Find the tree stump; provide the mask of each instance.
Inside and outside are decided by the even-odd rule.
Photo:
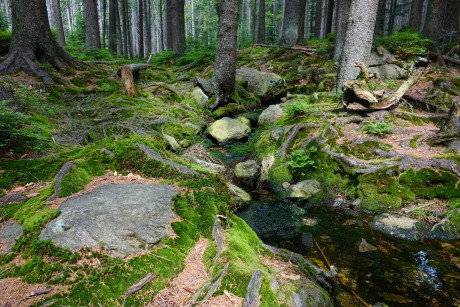
[[[121,82],[122,92],[130,97],[135,97],[138,95],[134,80],[133,72],[129,66],[123,66],[120,68],[121,76]]]

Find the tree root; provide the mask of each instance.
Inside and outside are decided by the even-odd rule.
[[[261,272],[262,271],[258,270],[253,273],[253,274],[249,283],[247,293],[244,302],[243,307],[255,307],[259,306],[259,292],[261,285],[263,277]]]
[[[404,96],[403,94],[403,98],[412,103],[413,103],[415,107],[424,111],[431,112],[439,112],[446,113],[450,110],[446,108],[429,102],[429,101],[419,98],[413,96],[409,94],[405,94]]]
[[[134,294],[140,290],[146,285],[152,281],[155,277],[152,273],[149,273],[139,282],[136,284],[128,288],[128,289],[125,294],[125,298],[126,298]]]
[[[290,134],[286,139],[283,144],[278,153],[279,156],[281,160],[286,156],[287,150],[291,144],[295,139],[297,135],[300,131],[301,130],[305,128],[318,128],[322,125],[315,123],[303,123],[295,125]]]
[[[143,86],[142,85],[142,90],[153,93],[157,91],[158,89],[162,88],[167,90],[176,95],[182,99],[182,95],[171,86],[165,83],[161,82],[156,82]]]
[[[65,163],[64,164],[58,173],[56,179],[54,186],[54,193],[50,198],[49,196],[48,201],[54,201],[58,198],[61,191],[62,186],[61,185],[64,178],[72,168],[77,168],[77,165],[70,161]]]

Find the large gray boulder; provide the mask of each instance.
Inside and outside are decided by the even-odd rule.
[[[450,219],[451,216],[460,212],[460,208],[452,211],[442,220],[438,223],[433,226],[431,230],[427,233],[426,237],[430,239],[439,239],[443,241],[456,240],[460,239],[460,229],[454,225]]]
[[[369,73],[373,73],[377,74],[377,77],[381,79],[397,79],[402,78],[408,73],[404,69],[394,64],[384,64],[386,65],[382,65],[369,68]]]
[[[277,105],[271,105],[263,111],[260,115],[258,119],[258,125],[261,126],[274,122],[280,118],[285,114],[283,110],[279,104],[275,104]]]
[[[260,174],[260,168],[258,164],[255,160],[249,160],[244,162],[238,163],[235,167],[234,174],[238,181],[239,182],[247,186],[252,187],[257,183],[258,178]]]
[[[414,241],[421,240],[425,235],[428,230],[425,224],[416,219],[410,218],[406,216],[394,214],[384,213],[374,218],[374,220],[371,226],[374,229],[395,237],[409,240]]]
[[[6,254],[10,252],[16,241],[23,233],[24,227],[18,224],[14,221],[6,221],[0,224],[0,254]]]
[[[307,200],[308,199],[309,199],[318,193],[321,192],[321,186],[320,182],[314,179],[309,179],[311,180],[305,180],[298,183],[290,186],[289,189],[289,196],[290,198]]]
[[[225,117],[216,121],[208,127],[207,133],[213,137],[220,145],[224,145],[246,138],[251,134],[251,128],[237,120],[227,117]]]
[[[288,87],[284,79],[278,75],[273,73],[263,72],[250,68],[244,67],[236,70],[236,81],[239,83],[243,83],[247,90],[252,93],[260,97],[261,101],[266,104],[274,103],[275,102],[286,95]]]
[[[141,245],[148,244],[154,244],[169,235],[169,224],[176,216],[172,210],[172,198],[179,192],[174,188],[166,185],[150,184],[122,184],[116,185],[102,186],[87,194],[69,199],[60,206],[61,215],[57,218],[48,223],[46,227],[38,237],[42,240],[52,240],[55,245],[77,251],[84,247],[94,248],[101,247],[114,257],[125,257],[141,250]]]

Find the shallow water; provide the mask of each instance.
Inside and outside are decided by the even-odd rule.
[[[373,230],[369,227],[372,217],[349,210],[323,206],[306,209],[294,204],[277,200],[273,195],[253,195],[255,200],[240,215],[254,230],[265,243],[290,250],[303,255],[317,265],[323,267],[324,260],[313,241],[318,242],[331,264],[335,266],[344,282],[369,304],[380,302],[393,306],[460,306],[460,241],[443,243],[434,241],[415,242],[394,238]],[[360,306],[359,302],[341,287],[336,286],[332,293],[337,306]],[[363,238],[371,245],[377,247],[376,251],[361,253],[357,247]]]

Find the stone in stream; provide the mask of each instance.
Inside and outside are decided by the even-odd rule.
[[[283,97],[287,94],[288,87],[284,79],[280,76],[274,73],[264,72],[259,71],[255,69],[246,67],[242,67],[236,71],[236,81],[241,84],[243,84],[247,91],[259,97],[263,103],[268,104],[275,102]]]
[[[431,230],[427,233],[426,237],[430,239],[439,239],[443,241],[456,240],[460,238],[460,230],[454,225],[450,219],[451,216],[455,214],[460,212],[460,208],[451,211],[445,218],[438,223],[433,226]]]
[[[271,105],[263,111],[260,115],[258,119],[258,125],[261,126],[265,125],[269,123],[273,123],[284,115],[284,112],[280,105]]]
[[[251,128],[237,120],[227,117],[221,119],[216,121],[208,127],[207,133],[213,137],[220,145],[224,145],[240,140],[247,138],[251,132]]]
[[[23,233],[24,227],[18,224],[14,221],[6,221],[0,224],[0,254],[5,254],[10,253],[12,248],[16,241]]]
[[[226,184],[232,194],[242,201],[246,203],[250,202],[252,199],[249,193],[248,193],[242,189],[230,183],[228,183]]]
[[[377,249],[376,247],[370,244],[363,238],[359,244],[359,250],[361,253],[370,252],[376,251]]]
[[[84,247],[94,248],[102,247],[113,257],[125,257],[140,251],[142,244],[154,244],[169,235],[169,224],[176,216],[172,209],[172,198],[179,192],[174,188],[169,186],[156,184],[122,184],[96,187],[92,192],[66,200],[60,207],[61,215],[47,224],[47,225],[38,238],[44,240],[52,240],[55,245],[77,251]]]
[[[238,163],[235,167],[234,174],[238,181],[247,186],[251,187],[255,186],[256,183],[260,174],[260,168],[258,164],[255,160],[249,160],[244,162]]]
[[[387,234],[398,238],[407,239],[413,241],[421,240],[424,236],[428,230],[426,225],[418,220],[407,217],[402,215],[398,215],[394,214],[385,213],[375,217],[373,222],[371,226],[373,229],[381,231]]]
[[[319,181],[312,179],[308,180],[305,180],[298,183],[290,186],[289,190],[289,197],[292,198],[297,199],[301,199],[305,200],[309,199],[318,193],[321,192],[321,185]]]

